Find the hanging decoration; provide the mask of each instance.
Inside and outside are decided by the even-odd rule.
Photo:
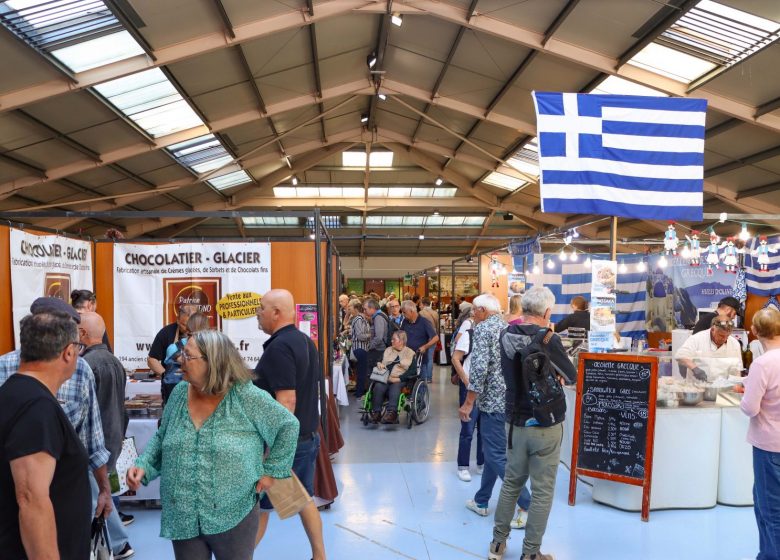
[[[674,222],[669,222],[669,225],[665,233],[664,240],[664,248],[667,254],[677,256],[677,249],[679,242],[674,224]]]
[[[707,248],[706,253],[707,253],[706,260],[708,266],[708,270],[711,271],[713,266],[717,269],[719,269],[720,258],[719,255],[719,248],[720,238],[715,234],[714,230],[710,229],[710,244]]]
[[[700,261],[701,249],[700,245],[699,236],[700,232],[697,230],[691,230],[690,236],[686,234],[686,238],[690,245],[690,253],[689,257],[691,266],[700,266]]]
[[[737,257],[737,250],[735,246],[733,237],[729,237],[719,246],[724,250],[721,256],[726,272],[736,273],[737,266],[738,262]]]
[[[754,249],[751,253],[752,255],[757,256],[757,261],[759,265],[759,270],[762,272],[768,272],[769,257],[769,253],[777,253],[777,247],[775,246],[769,247],[767,236],[763,235],[759,237],[759,246]]]
[[[737,273],[733,289],[733,296],[744,305],[745,301],[747,300],[746,279],[746,274],[744,268],[740,268]]]

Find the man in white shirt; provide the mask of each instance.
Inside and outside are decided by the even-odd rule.
[[[456,335],[457,341],[453,350],[452,364],[459,378],[459,407],[465,400],[469,380],[473,327],[477,321],[473,317],[464,321]],[[469,422],[461,421],[461,428],[459,437],[458,458],[458,478],[465,482],[471,482],[471,475],[469,470],[471,446],[479,412],[478,407],[474,405]],[[481,474],[484,457],[482,451],[481,433],[477,430],[477,471]]]
[[[676,353],[675,359],[689,370],[695,378],[701,381],[713,381],[721,377],[726,377],[730,374],[737,374],[742,368],[742,359],[740,343],[731,334],[733,327],[733,323],[727,315],[717,315],[712,320],[710,329],[690,336]]]

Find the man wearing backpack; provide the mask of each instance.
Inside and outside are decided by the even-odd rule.
[[[493,539],[490,544],[488,558],[492,560],[502,560],[505,551],[516,500],[530,477],[533,493],[526,523],[522,560],[552,560],[552,556],[539,552],[551,508],[559,462],[565,407],[558,381],[560,377],[567,383],[576,383],[576,369],[569,359],[558,336],[549,329],[550,317],[555,302],[553,293],[547,287],[533,287],[521,298],[524,323],[510,326],[501,334],[501,367],[507,388],[505,405],[509,436],[505,474],[495,515]]]
[[[369,373],[378,363],[382,361],[384,350],[391,345],[391,338],[392,334],[396,329],[387,316],[380,309],[379,303],[374,298],[369,298],[364,302],[365,312],[365,316],[371,326],[371,337],[368,352]]]

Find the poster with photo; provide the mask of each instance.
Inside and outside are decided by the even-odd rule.
[[[238,349],[248,367],[254,367],[262,354],[262,344],[268,337],[258,327],[256,312],[262,294],[271,289],[271,243],[183,243],[159,245],[146,244],[116,243],[113,250],[114,312],[114,353],[127,369],[146,368],[148,353],[155,336],[161,328],[176,321],[177,310],[184,305],[190,305],[207,316],[211,328],[219,329],[229,336]]]
[[[526,281],[525,274],[516,272],[512,272],[508,274],[508,297],[510,298],[515,295],[524,295],[526,288]]]
[[[617,261],[609,261],[593,260],[591,267],[592,276],[591,291],[591,296],[614,294],[617,284]]]
[[[589,346],[590,352],[607,352],[613,349],[614,343],[614,334],[617,328],[616,311],[617,261],[593,261],[591,267],[591,294],[590,317]]]
[[[315,343],[318,339],[318,313],[316,304],[296,304],[296,323],[299,330],[311,338]]]
[[[75,289],[93,290],[92,246],[90,242],[54,235],[38,235],[11,228],[10,233],[10,262],[13,320],[16,346],[19,347],[19,321],[29,313],[30,306],[34,300],[40,297],[56,297],[70,304],[70,292]]]

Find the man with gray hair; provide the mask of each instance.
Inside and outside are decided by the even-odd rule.
[[[0,547],[4,558],[87,558],[89,554],[90,526],[90,488],[87,471],[89,459],[86,450],[55,396],[59,389],[76,371],[79,347],[76,325],[68,314],[55,311],[26,316],[20,324],[21,360],[17,372],[9,377],[0,389],[0,502]]]
[[[505,400],[506,386],[501,370],[501,360],[499,342],[500,334],[507,326],[502,317],[500,305],[496,297],[491,294],[481,294],[473,300],[472,313],[477,324],[474,328],[468,391],[464,402],[459,411],[461,421],[469,422],[476,401],[479,411],[480,431],[482,435],[484,463],[480,487],[474,497],[466,502],[466,507],[481,516],[488,516],[488,505],[496,480],[504,478],[506,462]],[[524,493],[516,498],[519,510],[517,518],[512,522],[514,528],[520,529],[524,527],[526,512],[530,503],[530,493],[524,488]]]
[[[555,302],[553,293],[547,287],[533,287],[522,296],[523,323],[509,326],[501,336],[501,368],[506,385],[505,402],[506,418],[511,438],[506,458],[506,470],[496,511],[493,538],[489,546],[488,559],[501,560],[505,552],[516,501],[530,478],[533,494],[527,516],[526,529],[521,560],[552,560],[552,556],[540,553],[540,548],[551,508],[560,457],[560,447],[563,431],[562,416],[559,423],[543,428],[535,418],[530,399],[522,384],[516,383],[516,374],[527,375],[524,371],[517,372],[518,363],[522,364],[522,351],[533,343],[539,343],[559,376],[569,383],[576,382],[576,370],[565,351],[560,339],[550,328],[550,317]]]

